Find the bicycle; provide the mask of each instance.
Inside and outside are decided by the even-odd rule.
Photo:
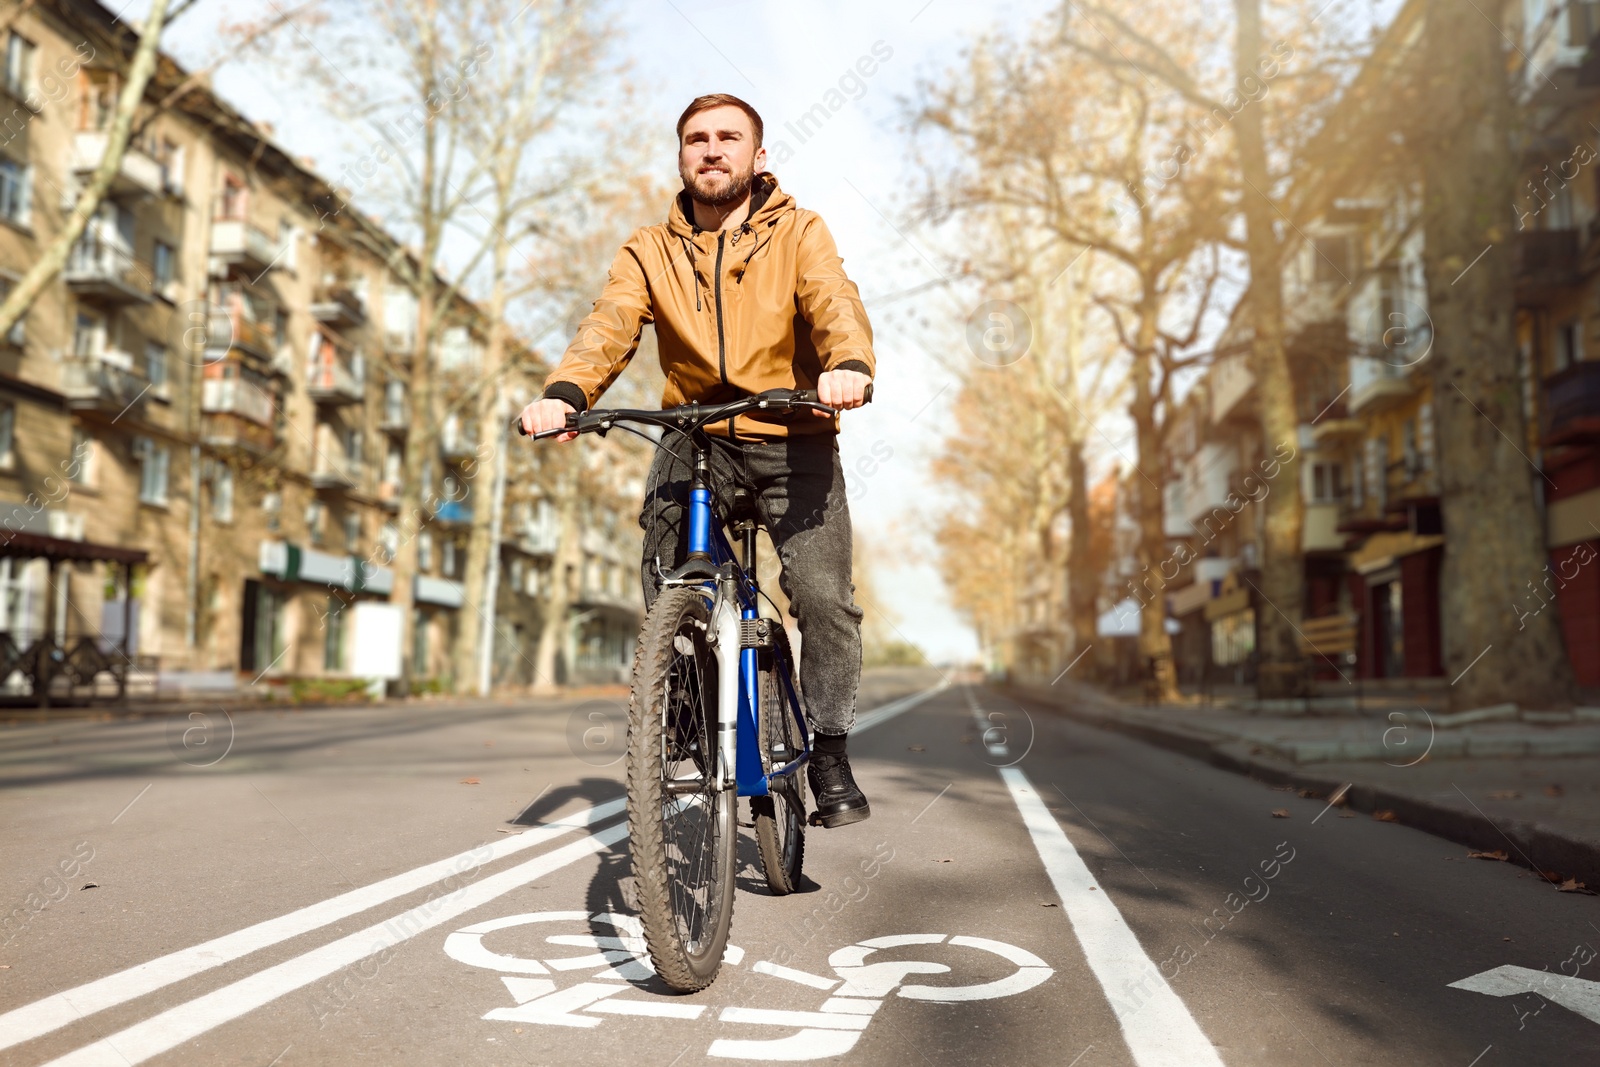
[[[738,489],[727,517],[718,513],[710,483],[708,425],[755,411],[783,413],[811,410],[837,414],[811,391],[777,389],[718,405],[689,404],[663,410],[603,409],[569,414],[565,427],[533,434],[534,439],[623,429],[666,447],[629,423],[675,431],[692,444],[687,554],[681,566],[658,576],[660,592],[646,617],[634,656],[626,753],[627,805],[631,852],[640,892],[640,921],[655,972],[675,990],[692,993],[711,985],[720,969],[732,922],[738,797],[748,797],[766,884],[778,896],[798,889],[803,865],[806,812],[804,768],[812,750],[793,657],[781,622],[760,616],[754,500]],[[742,539],[742,559],[736,557],[723,526]]]

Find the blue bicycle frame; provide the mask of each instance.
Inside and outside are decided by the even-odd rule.
[[[795,774],[810,754],[809,734],[794,686],[792,668],[782,647],[775,644],[771,650],[784,702],[800,727],[801,753],[780,767],[766,769],[767,754],[761,746],[757,717],[760,704],[758,650],[739,638],[742,626],[719,624],[718,614],[737,611],[737,621],[752,623],[759,618],[758,603],[759,589],[754,574],[756,547],[754,522],[744,528],[744,560],[741,566],[713,509],[712,491],[705,483],[704,457],[697,448],[694,482],[690,492],[688,550],[689,560],[706,560],[716,569],[719,577],[704,584],[715,594],[712,626],[718,629],[717,654],[721,673],[729,670],[728,648],[737,651],[737,720],[732,726],[726,721],[727,701],[719,698],[719,746],[722,750],[724,773],[731,762],[738,796],[767,796],[772,780]]]

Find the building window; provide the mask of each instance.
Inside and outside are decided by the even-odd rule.
[[[185,152],[184,147],[168,139],[163,139],[160,145],[158,159],[161,164],[163,187],[169,194],[181,196],[184,188],[184,174]]]
[[[405,412],[405,384],[397,379],[391,379],[386,383],[384,398],[384,420],[386,424],[394,426],[402,426],[406,423]]]
[[[308,538],[313,545],[322,545],[325,538],[326,516],[326,507],[324,503],[318,500],[313,500],[307,507],[305,514],[305,520],[308,532]]]
[[[0,216],[20,226],[28,226],[31,218],[31,189],[32,167],[9,159],[0,159]]]
[[[219,205],[218,218],[224,220],[241,220],[245,218],[247,195],[246,189],[241,181],[229,173],[224,176],[222,189]]]
[[[154,244],[152,265],[155,283],[158,289],[163,289],[172,282],[174,275],[174,250],[172,246],[164,242],[158,240]]]
[[[325,628],[324,667],[327,671],[343,672],[344,668],[344,635],[345,625],[344,616],[345,602],[337,596],[330,596],[328,600],[327,613],[324,619]]]
[[[380,541],[385,557],[385,562],[392,562],[398,552],[399,546],[399,529],[393,520],[388,520],[383,523],[380,535]]]
[[[278,236],[278,246],[281,251],[283,266],[290,271],[295,268],[296,248],[296,230],[292,222],[287,219],[280,220]]]
[[[167,504],[171,454],[168,446],[156,444],[146,438],[142,440],[143,457],[139,498],[142,503],[163,506]]]
[[[418,535],[417,542],[417,555],[419,572],[425,573],[431,571],[433,563],[433,538],[431,533],[423,532]]]
[[[27,310],[25,309],[5,336],[4,341],[7,345],[20,349],[24,347],[26,338],[26,326]],[[15,283],[9,278],[0,277],[0,302],[8,297]]]
[[[282,494],[274,491],[263,494],[261,507],[265,517],[266,527],[271,533],[281,531]]]
[[[234,518],[234,476],[231,468],[224,463],[218,463],[215,469],[212,486],[214,519],[220,523],[231,523]]]
[[[78,485],[94,485],[94,438],[81,426],[73,426],[72,431],[72,456],[67,457],[67,478]]]
[[[1553,356],[1554,362],[1553,372],[1560,372],[1582,360],[1581,323],[1577,320],[1571,320],[1557,326]]]
[[[14,440],[15,436],[15,407],[11,403],[0,404],[0,470],[12,470],[15,465]]]
[[[515,558],[510,561],[509,574],[509,585],[515,591],[520,591],[524,588],[525,580],[525,562],[519,558]]]
[[[80,310],[76,316],[73,343],[73,353],[80,356],[100,355],[104,349],[105,337],[105,325],[104,320],[93,314]]]
[[[1335,503],[1343,497],[1343,468],[1339,463],[1315,463],[1312,468],[1313,486],[1313,503]]]
[[[442,546],[442,575],[447,578],[456,578],[457,546],[453,541],[445,540]]]
[[[1316,237],[1312,242],[1313,254],[1313,281],[1318,282],[1348,282],[1354,273],[1351,261],[1351,241],[1345,236]]]
[[[32,76],[35,48],[34,44],[13,31],[9,36],[5,60],[5,85],[7,92],[21,101],[27,97]]]
[[[344,518],[344,533],[347,552],[354,555],[359,553],[360,549],[362,523],[360,514],[352,512],[346,514]]]
[[[164,346],[157,344],[148,344],[146,350],[146,375],[153,395],[165,398],[168,394],[168,371],[167,354]]]

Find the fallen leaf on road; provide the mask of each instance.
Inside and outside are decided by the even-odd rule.
[[[959,739],[961,744],[970,744],[974,742],[975,738],[971,735],[964,735]]]
[[[1394,811],[1387,809],[1381,809],[1374,812],[1372,818],[1377,821],[1390,822],[1399,822],[1398,817]]]
[[[1509,855],[1503,850],[1496,850],[1492,851],[1470,851],[1467,858],[1473,858],[1503,862],[1509,862]]]
[[[1487,799],[1495,800],[1520,799],[1521,795],[1517,790],[1509,789],[1493,791],[1487,794]]]
[[[1599,895],[1594,891],[1587,888],[1585,883],[1579,882],[1572,878],[1568,878],[1557,886],[1558,892],[1573,892],[1588,895]]]
[[[1051,902],[1046,902],[1041,904],[1042,907],[1051,908],[1058,907],[1058,904]]]
[[[497,741],[491,740],[484,743],[484,747],[494,747]]]
[[[916,744],[908,746],[908,750],[912,752],[922,752],[926,751],[926,745]]]
[[[100,887],[98,883],[87,883],[81,887],[80,891],[87,890]]]
[[[1290,812],[1284,808],[1277,809],[1273,809],[1270,813],[1271,817],[1278,818],[1290,819]]]
[[[1510,942],[1513,940],[1509,937],[1503,937],[1502,940],[1504,942]]]
[[[1315,799],[1320,799],[1323,795],[1320,791],[1307,788],[1302,788],[1297,791],[1297,795],[1302,798]]]
[[[938,860],[935,862],[944,863],[950,863],[954,861],[949,858],[943,858]]]
[[[523,831],[519,829],[515,829],[497,828],[496,832],[515,835],[516,834],[521,834]]]
[[[1551,784],[1544,787],[1543,791],[1545,795],[1553,798],[1564,796],[1564,788],[1559,784]]]
[[[479,778],[475,777],[469,777],[461,780],[459,784],[468,785],[476,785],[481,784]]]
[[[11,969],[11,965],[0,965],[0,969]]]
[[[1356,817],[1355,813],[1347,811],[1341,811],[1337,818],[1346,819],[1351,819]]]

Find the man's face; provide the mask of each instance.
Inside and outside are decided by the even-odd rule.
[[[765,169],[766,151],[755,147],[753,126],[748,116],[739,108],[729,105],[706,110],[693,115],[684,126],[679,159],[680,173],[684,186],[695,200],[710,207],[722,207],[737,203],[747,195],[755,174]]]

